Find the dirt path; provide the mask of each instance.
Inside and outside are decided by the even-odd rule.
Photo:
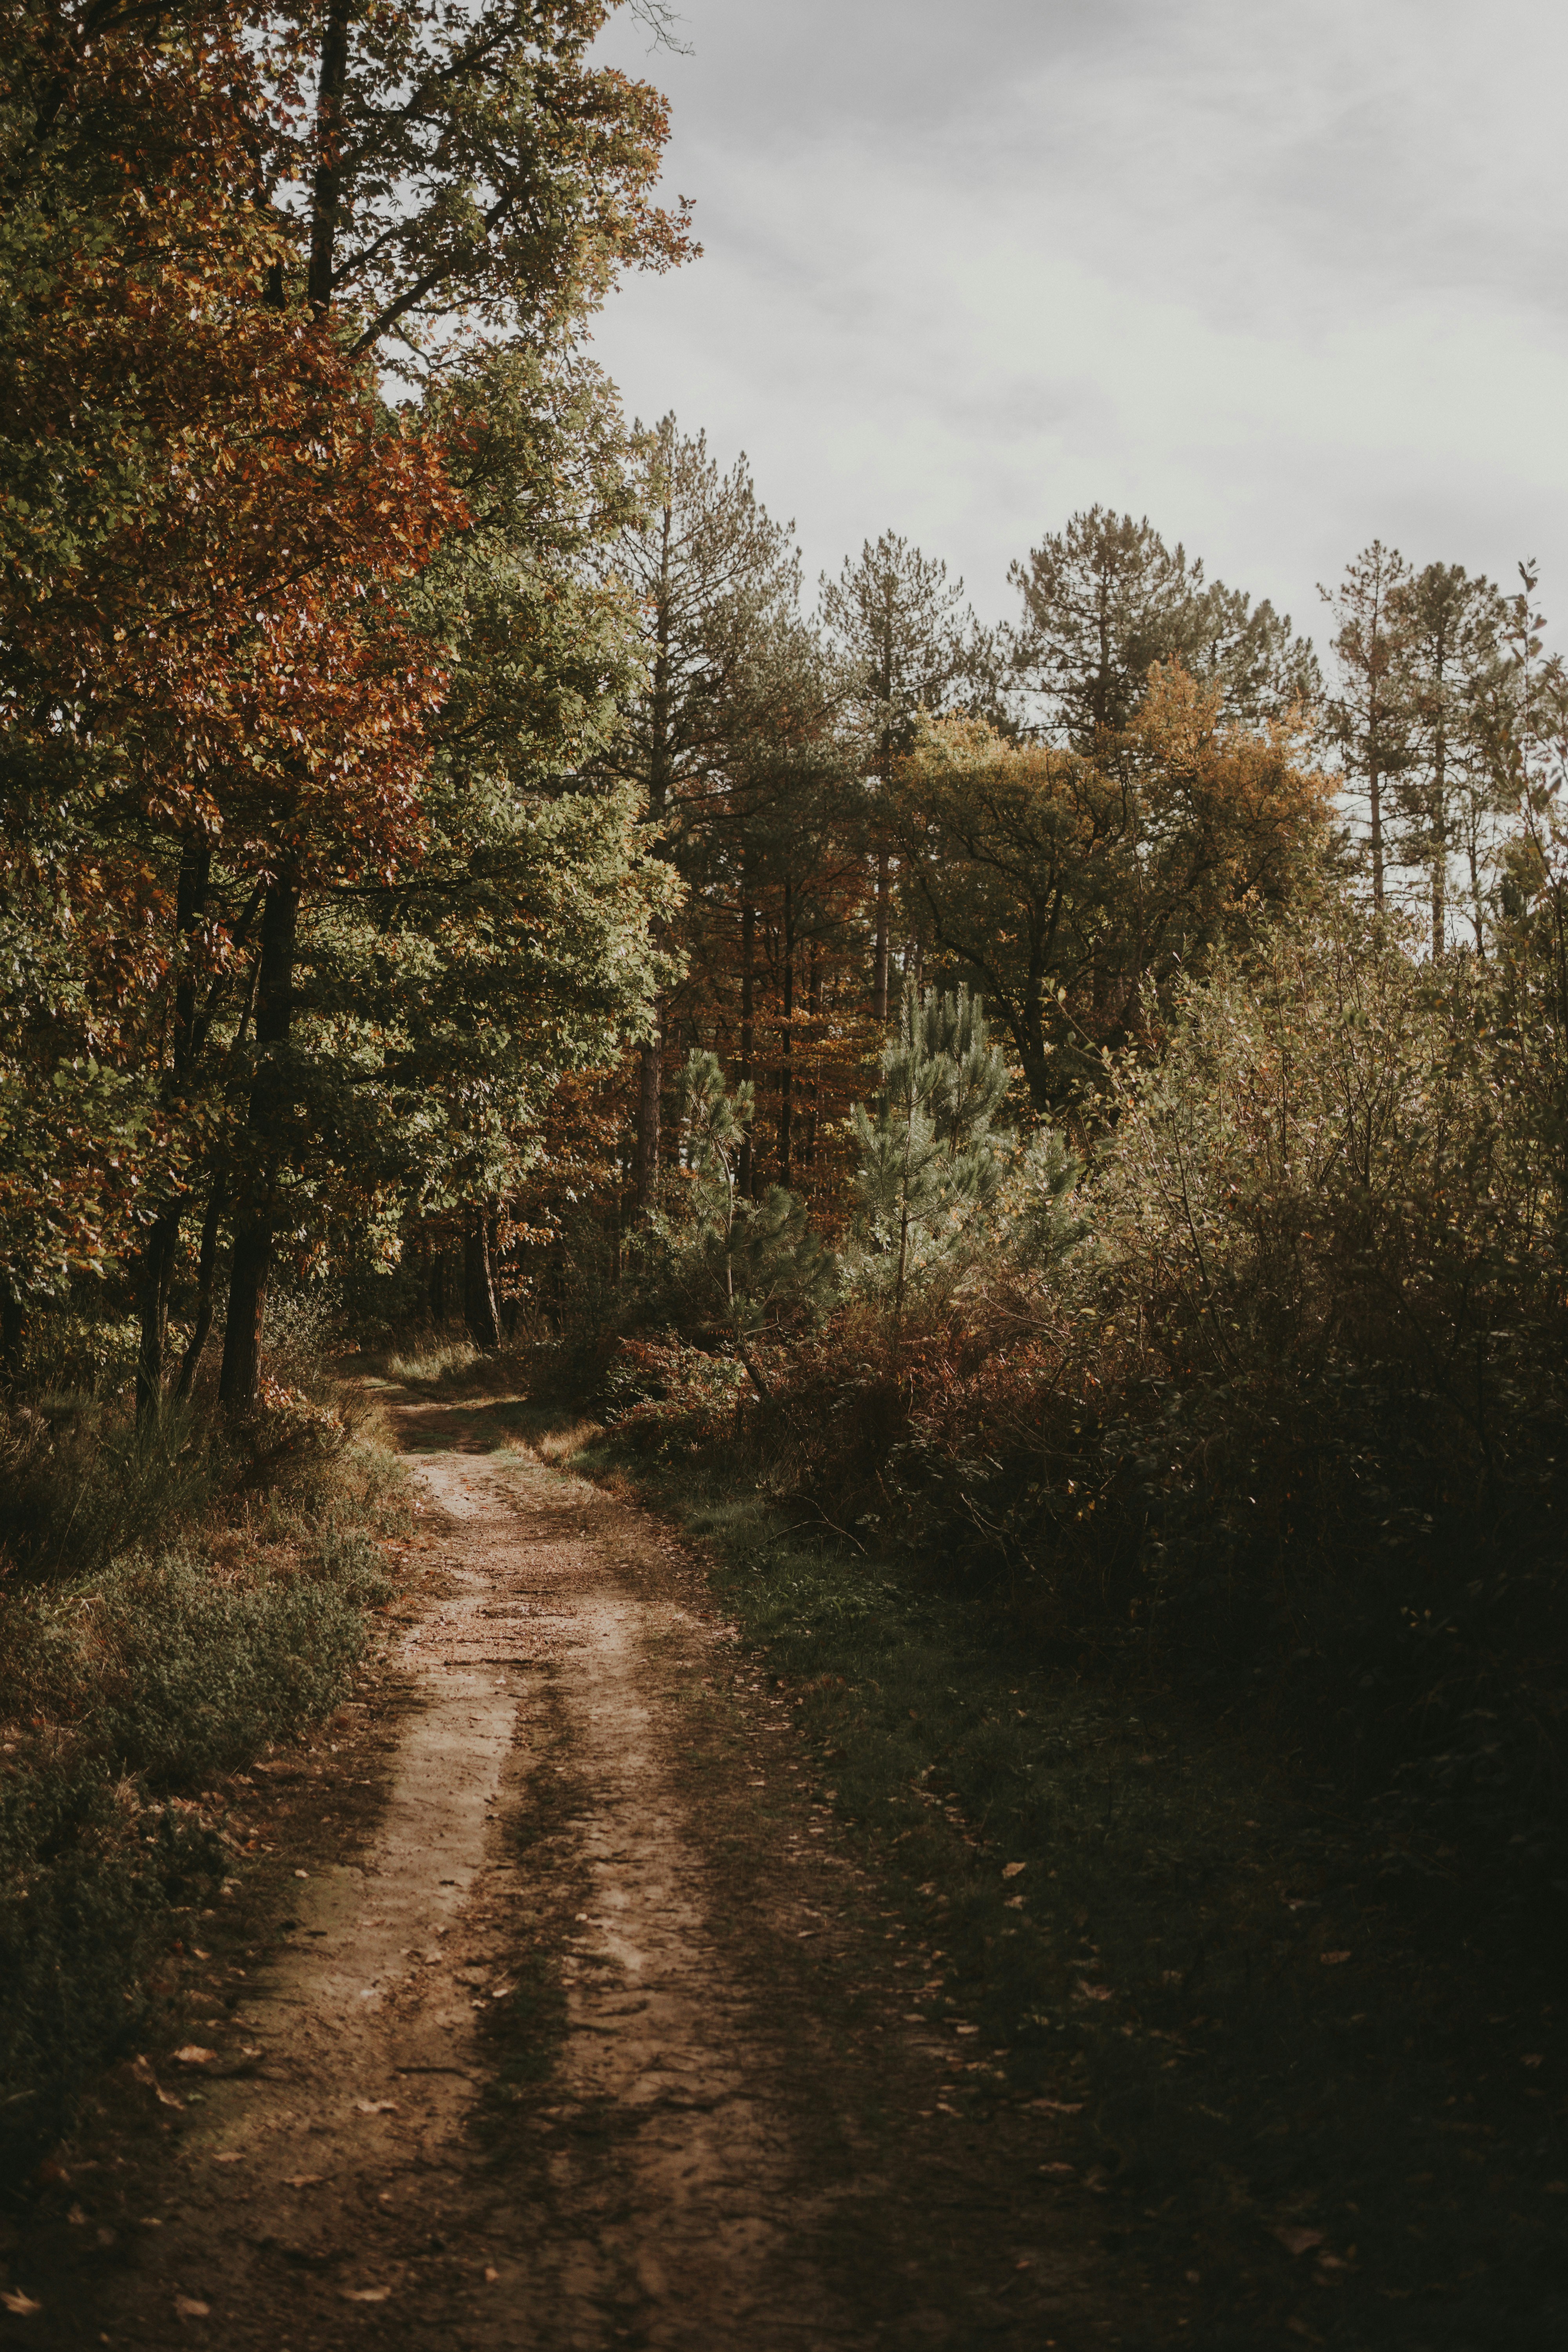
[[[463,1408],[415,1405],[399,1414],[429,1495],[441,1593],[401,1643],[414,1689],[384,1808],[359,1857],[303,1874],[284,1946],[209,2035],[214,2056],[184,2062],[165,2139],[124,2181],[79,2181],[63,2238],[83,2259],[67,2317],[40,2244],[39,2313],[0,2322],[0,2341],[155,2346],[199,2341],[285,2352],[376,2344],[419,2347],[746,2347],[1133,2343],[1102,2255],[1052,2185],[1049,2117],[1009,2104],[985,2052],[910,2007],[919,1958],[801,1787],[789,1711],[739,1654],[695,1567],[652,1518],[530,1458],[481,1453]]]

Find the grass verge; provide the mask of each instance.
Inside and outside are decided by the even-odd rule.
[[[373,1424],[362,1421],[327,1446],[317,1412],[310,1444],[282,1448],[278,1485],[210,1482],[201,1505],[159,1546],[138,1516],[133,1539],[121,1549],[97,1543],[89,1566],[0,1584],[0,2189],[14,2193],[68,2125],[83,2084],[136,2042],[155,1999],[154,1970],[169,1946],[174,1915],[245,1865],[216,1780],[325,1716],[343,1699],[368,1642],[368,1611],[389,1595],[381,1539],[406,1524],[407,1476]],[[79,1443],[66,1457],[73,1482],[91,1469]]]
[[[569,1434],[542,1409],[495,1407],[539,1450],[668,1510],[708,1548],[719,1594],[789,1698],[816,1766],[814,1794],[868,1851],[929,1955],[921,2008],[950,2030],[970,2072],[1037,2102],[1068,2136],[1063,2186],[1100,2198],[1104,2237],[1163,2299],[1193,2312],[1191,2341],[1238,2348],[1286,2333],[1333,2347],[1555,2346],[1568,2319],[1568,2154],[1563,2143],[1563,1998],[1549,1959],[1521,1948],[1511,1921],[1477,1908],[1466,1880],[1413,1859],[1371,1812],[1341,1812],[1167,1685],[1137,1687],[1044,1660],[1020,1647],[1006,1618],[935,1563],[888,1565],[838,1547],[712,1472],[651,1467],[582,1425]]]

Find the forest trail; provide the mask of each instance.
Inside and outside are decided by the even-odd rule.
[[[1051,2118],[1016,2103],[963,2027],[914,2010],[920,1958],[805,1788],[788,1706],[740,1654],[697,1566],[654,1517],[505,1444],[476,1406],[417,1402],[395,1415],[426,1489],[436,1591],[399,1643],[413,1690],[385,1805],[355,1860],[300,1874],[292,1931],[222,2026],[202,2093],[119,2191],[118,2246],[69,2320],[58,2295],[0,2336],[58,2346],[210,2344],[287,2352],[353,2346],[542,2352],[626,2345],[695,2352],[871,2345],[1067,2347],[1139,2342],[1079,2204],[1063,2204],[1050,2177]]]

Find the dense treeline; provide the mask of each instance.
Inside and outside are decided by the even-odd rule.
[[[464,8],[23,6],[5,8],[0,127],[0,1336],[8,1400],[5,1567],[68,1573],[48,1468],[89,1406],[118,1462],[168,1460],[182,1411],[260,1459],[289,1402],[268,1347],[313,1301],[342,1339],[459,1326],[480,1349],[521,1340],[662,1446],[747,1445],[768,1478],[869,1544],[944,1542],[1055,1638],[1227,1652],[1267,1682],[1284,1667],[1376,1759],[1510,1791],[1530,1852],[1555,1816],[1563,1684],[1555,1545],[1568,1145],[1568,917],[1561,817],[1568,692],[1524,565],[1518,591],[1373,542],[1329,592],[1328,670],[1292,625],[1132,518],[1099,506],[1047,532],[1014,564],[1015,618],[986,627],[942,564],[889,530],[806,594],[792,530],[676,419],[630,426],[584,350],[585,324],[620,268],[679,263],[689,226],[653,201],[666,119],[658,92],[596,64],[597,0]]]

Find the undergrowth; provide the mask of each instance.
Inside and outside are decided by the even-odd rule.
[[[406,1520],[405,1474],[364,1415],[297,1391],[272,1390],[267,1409],[246,1432],[220,1434],[212,1420],[182,1414],[139,1440],[115,1409],[79,1396],[12,1407],[1,1442],[23,1470],[0,1506],[7,1572],[0,1577],[0,2183],[12,2188],[66,2127],[81,2085],[133,2042],[148,2012],[147,1970],[169,1939],[171,1910],[239,1867],[211,1780],[330,1712],[342,1699],[368,1640],[366,1611],[389,1596],[379,1539]]]
[[[1548,1966],[1522,1961],[1506,1917],[1479,1909],[1454,1855],[1418,1866],[1382,1822],[1345,1810],[1163,1677],[1048,1655],[1019,1641],[1016,1616],[942,1558],[889,1561],[835,1539],[819,1517],[709,1466],[664,1462],[578,1424],[575,1469],[633,1479],[708,1545],[721,1597],[789,1696],[816,1763],[815,1793],[870,1851],[930,1956],[922,2008],[951,2032],[968,2078],[1043,2101],[1079,2183],[1104,2198],[1104,2228],[1191,2302],[1195,2273],[1206,2342],[1241,2351],[1284,2324],[1325,2343],[1455,2347],[1554,2343],[1566,2311],[1563,2263],[1568,2168],[1550,2108],[1567,2051]]]

